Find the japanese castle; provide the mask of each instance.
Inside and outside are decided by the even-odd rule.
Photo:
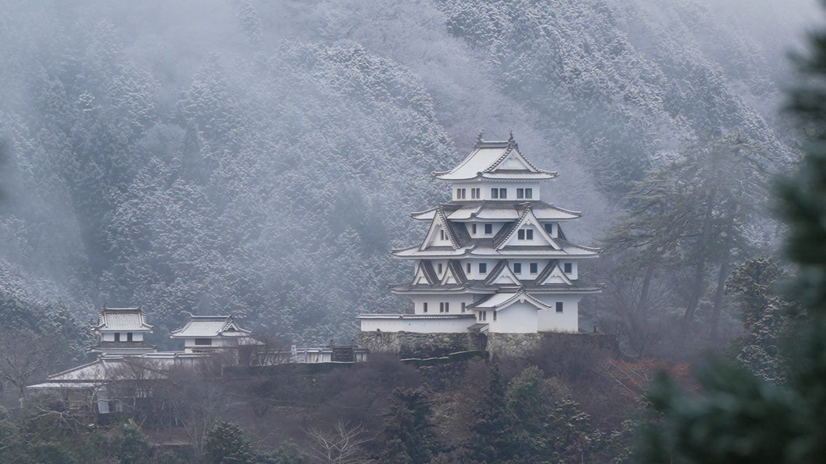
[[[414,305],[413,314],[367,314],[359,316],[361,332],[465,333],[470,332],[510,333],[578,332],[578,304],[585,294],[600,293],[600,287],[584,283],[579,277],[580,260],[597,258],[600,250],[570,243],[563,232],[563,225],[580,217],[581,213],[541,201],[540,182],[555,178],[558,174],[537,168],[522,154],[512,136],[506,141],[483,141],[480,135],[472,152],[456,167],[449,171],[432,173],[436,179],[451,185],[452,201],[411,215],[414,220],[431,222],[422,244],[392,252],[393,257],[413,261],[416,273],[410,283],[390,285],[392,293],[410,296]]]

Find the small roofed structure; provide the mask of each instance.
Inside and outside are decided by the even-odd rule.
[[[99,335],[99,342],[94,346],[89,351],[108,354],[137,355],[145,353],[155,352],[157,347],[147,344],[144,338],[145,334],[152,333],[153,327],[145,322],[144,312],[140,306],[131,308],[108,308],[105,304],[100,311],[98,324],[92,326],[92,330]]]
[[[185,353],[204,353],[210,350],[257,343],[251,336],[251,331],[242,328],[235,323],[232,315],[224,316],[200,316],[192,315],[184,327],[171,333],[171,338],[185,340]]]

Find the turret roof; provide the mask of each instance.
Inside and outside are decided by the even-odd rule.
[[[152,332],[153,326],[146,324],[143,311],[140,306],[131,308],[109,308],[104,305],[99,315],[99,320],[98,324],[92,326],[92,329],[97,331],[128,332]]]
[[[232,315],[226,316],[197,316],[193,315],[184,327],[175,331],[171,332],[171,338],[178,338],[207,337],[217,337],[221,336],[228,337],[248,337],[252,332],[241,328],[234,322]]]
[[[437,179],[447,181],[470,180],[479,178],[505,180],[544,180],[556,177],[556,172],[542,170],[537,168],[519,152],[518,146],[512,137],[506,141],[488,141],[478,140],[472,152],[456,167],[450,171],[434,172],[433,174]],[[510,159],[514,159],[514,163],[505,163]]]

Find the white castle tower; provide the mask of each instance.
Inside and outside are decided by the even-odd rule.
[[[498,333],[578,332],[578,304],[584,294],[600,292],[600,287],[581,283],[578,270],[580,260],[598,257],[599,250],[567,242],[562,225],[580,217],[581,213],[561,208],[541,201],[539,183],[556,177],[556,173],[538,169],[522,155],[512,135],[508,141],[483,141],[480,136],[471,154],[455,168],[446,172],[434,172],[436,178],[451,185],[452,201],[422,212],[412,213],[412,219],[431,222],[426,237],[420,245],[392,251],[394,257],[414,261],[416,273],[410,283],[390,285],[393,292],[410,296],[414,304],[414,314],[372,314],[359,316],[361,332],[466,333],[470,331]]]

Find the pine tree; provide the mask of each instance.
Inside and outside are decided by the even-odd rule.
[[[470,425],[472,435],[466,445],[467,452],[465,458],[470,462],[492,464],[502,464],[507,463],[516,458],[519,452],[520,445],[514,419],[507,406],[506,387],[499,371],[498,366],[494,365],[490,381],[485,388],[482,401],[474,411],[475,420]]]
[[[393,391],[392,404],[385,425],[385,434],[388,438],[385,449],[382,455],[382,462],[418,464],[427,464],[439,450],[436,434],[431,419],[432,414],[431,403],[424,389],[409,389],[397,388]]]
[[[719,361],[711,362],[697,374],[702,391],[699,397],[687,397],[667,378],[660,378],[649,396],[655,407],[664,414],[663,422],[649,426],[644,442],[643,454],[646,462],[711,463],[819,463],[826,454],[826,200],[826,77],[826,29],[812,36],[812,55],[802,61],[802,69],[809,75],[809,83],[791,92],[791,109],[804,125],[808,141],[800,168],[793,177],[783,182],[780,188],[781,214],[789,226],[786,253],[799,267],[795,280],[795,294],[806,311],[805,321],[796,327],[797,333],[789,354],[789,373],[787,383],[782,386],[759,379],[746,369]]]

